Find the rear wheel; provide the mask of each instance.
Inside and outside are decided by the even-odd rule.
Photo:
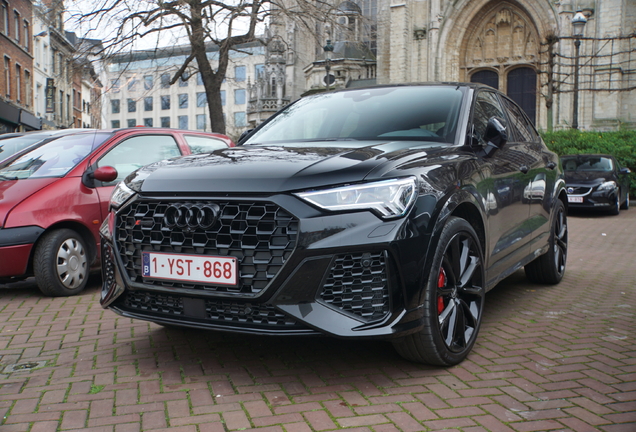
[[[89,265],[86,245],[83,238],[76,232],[70,229],[59,229],[45,234],[37,245],[34,256],[34,273],[38,287],[45,295],[54,296],[69,296],[77,294],[84,289],[88,281]]]
[[[556,284],[560,282],[564,275],[567,257],[568,239],[567,219],[566,214],[565,207],[562,201],[557,200],[549,241],[549,248],[547,252],[525,266],[526,277],[533,283],[548,284]]]
[[[625,210],[629,210],[629,191],[626,195],[625,201],[621,207],[621,209]]]
[[[484,288],[485,276],[482,252],[478,237],[470,224],[461,218],[451,217],[443,228],[426,285],[423,288],[423,328],[419,332],[394,340],[393,344],[400,355],[408,360],[442,366],[456,365],[465,359],[475,343],[481,322],[485,292]]]

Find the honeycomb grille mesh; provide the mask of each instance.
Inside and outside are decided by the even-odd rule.
[[[372,253],[346,254],[336,256],[328,277],[322,288],[320,298],[326,303],[371,321],[384,317],[389,311],[390,307],[385,252]]]
[[[112,249],[106,242],[102,242],[101,253],[103,258],[102,261],[102,272],[103,282],[102,286],[106,293],[115,282],[115,273],[113,256]]]
[[[115,243],[126,272],[133,282],[141,283],[142,251],[236,257],[239,264],[239,286],[217,286],[203,284],[153,280],[142,280],[147,284],[164,287],[194,289],[242,294],[253,294],[261,292],[289,258],[296,244],[298,233],[298,220],[277,205],[269,202],[234,202],[186,201],[174,202],[154,200],[137,200],[118,212],[115,227]],[[215,205],[219,207],[219,219],[209,228],[167,227],[165,223],[165,212],[172,203],[182,206],[201,205]]]
[[[277,311],[271,305],[255,304],[240,302],[221,300],[205,299],[205,316],[202,320],[211,323],[228,323],[265,326],[270,327],[299,327],[296,321]],[[127,311],[134,312],[143,312],[148,315],[177,318],[186,316],[183,296],[145,291],[128,291],[116,301],[117,306]]]

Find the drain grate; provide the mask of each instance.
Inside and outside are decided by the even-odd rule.
[[[46,365],[46,361],[40,361],[36,362],[29,362],[19,363],[7,366],[3,371],[3,373],[11,373],[15,372],[28,371],[44,367]]]

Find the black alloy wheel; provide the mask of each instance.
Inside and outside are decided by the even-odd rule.
[[[394,345],[399,354],[409,360],[436,365],[447,366],[456,365],[465,359],[474,345],[481,324],[485,293],[484,287],[485,275],[482,250],[477,235],[471,225],[463,219],[451,216],[442,231],[433,263],[424,292],[423,309],[423,329],[419,332],[395,340]]]
[[[546,284],[556,284],[560,282],[564,275],[567,261],[568,237],[567,219],[565,207],[562,201],[557,200],[555,206],[551,232],[549,242],[549,248],[547,252],[525,266],[525,271],[527,279],[533,283]]]

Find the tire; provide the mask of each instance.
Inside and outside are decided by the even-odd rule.
[[[482,249],[477,234],[469,223],[462,218],[450,217],[442,231],[429,274],[422,291],[423,327],[420,331],[394,340],[393,344],[398,353],[407,360],[441,366],[450,366],[458,364],[466,358],[474,345],[481,323],[485,293],[485,273]]]
[[[629,193],[627,193],[625,200],[622,206],[621,205],[621,209],[625,210],[629,210]]]
[[[534,283],[543,284],[558,284],[562,279],[565,272],[567,257],[568,238],[567,219],[565,207],[562,201],[558,200],[554,212],[549,242],[549,248],[547,252],[525,266],[525,273],[528,280]]]
[[[37,244],[34,256],[34,272],[37,284],[42,293],[49,296],[69,296],[79,294],[87,285],[89,273],[89,261],[86,244],[81,235],[70,229],[59,229],[45,234]]]
[[[613,205],[611,209],[610,207],[609,213],[612,215],[619,215],[621,207],[620,198],[620,189],[617,193],[614,204]]]

